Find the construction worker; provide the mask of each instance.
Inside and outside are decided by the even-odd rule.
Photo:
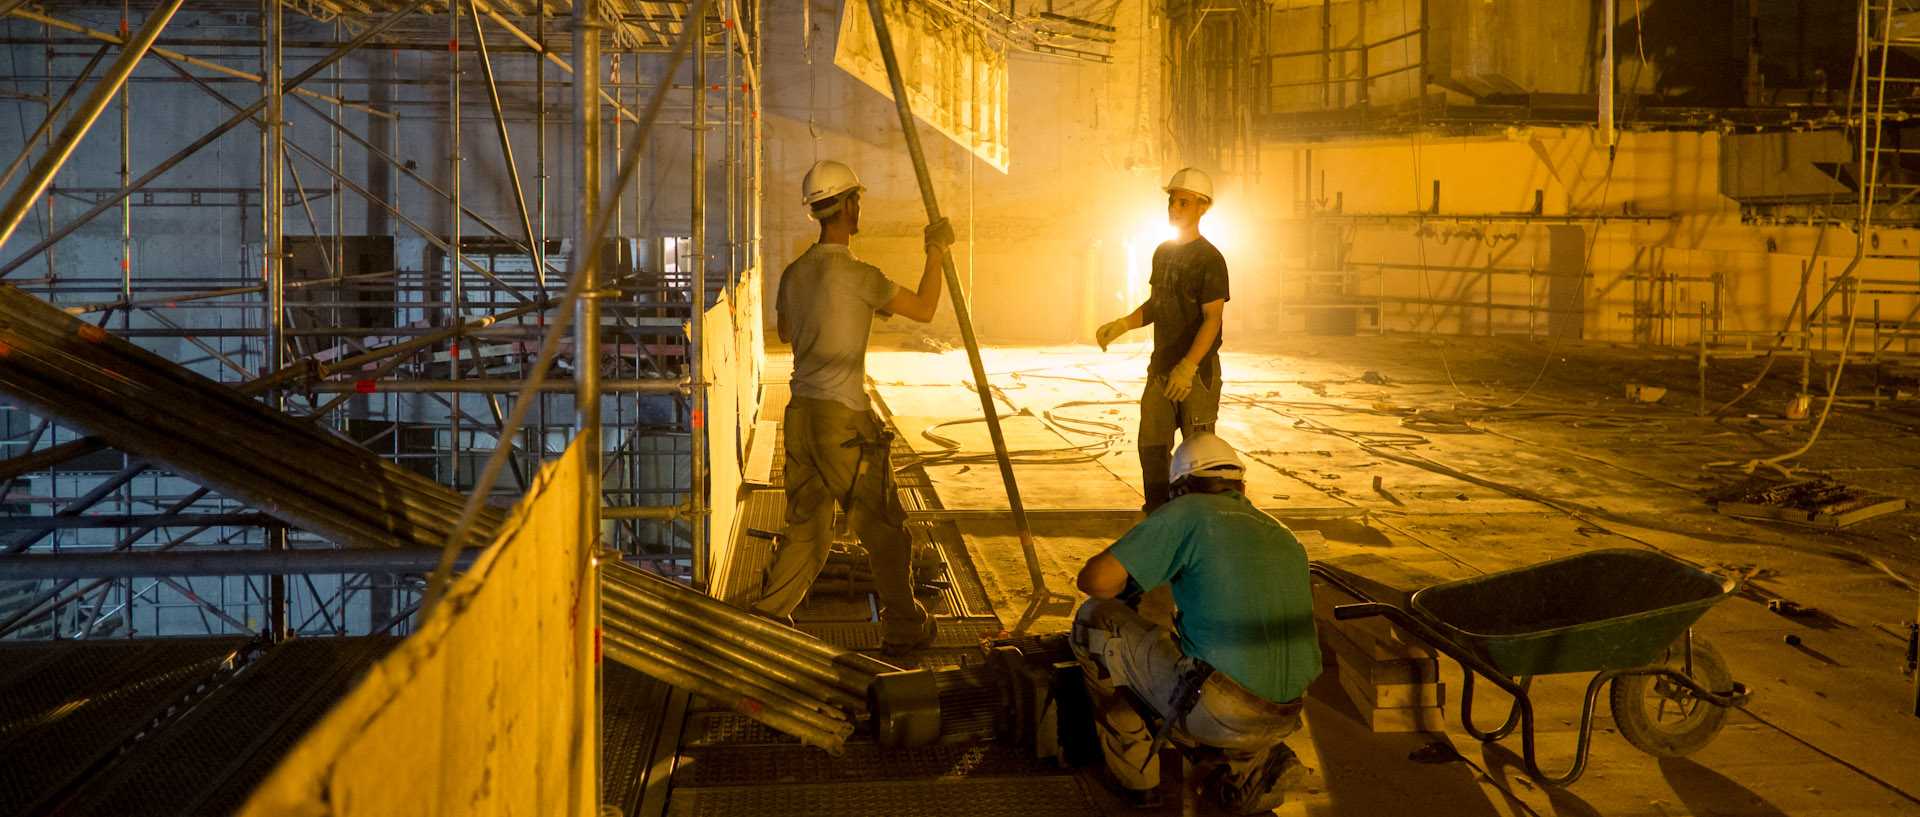
[[[1221,807],[1233,814],[1268,812],[1284,802],[1285,788],[1304,778],[1305,768],[1282,741],[1300,726],[1301,696],[1322,669],[1314,626],[1308,560],[1304,548],[1286,527],[1254,507],[1244,494],[1244,467],[1231,445],[1212,433],[1187,437],[1172,455],[1169,475],[1173,499],[1088,561],[1078,575],[1077,586],[1091,597],[1077,611],[1070,639],[1092,699],[1107,768],[1117,794],[1134,805],[1149,807],[1159,803],[1158,743],[1166,739],[1201,748],[1225,764],[1213,787]],[[1170,584],[1178,636],[1148,621],[1120,597],[1129,590],[1152,589]],[[1124,686],[1164,724],[1157,735],[1140,711],[1121,696]]]
[[[1214,190],[1209,176],[1191,166],[1177,171],[1166,186],[1168,220],[1178,235],[1157,247],[1152,258],[1149,299],[1132,312],[1098,328],[1095,338],[1102,350],[1125,332],[1151,324],[1154,328],[1154,343],[1148,366],[1148,380],[1140,401],[1141,413],[1137,444],[1145,495],[1143,510],[1151,513],[1167,500],[1167,465],[1176,426],[1184,439],[1212,429],[1217,417],[1221,385],[1219,354],[1224,305],[1229,298],[1228,270],[1221,252],[1200,233],[1200,220],[1211,207]]]
[[[788,623],[827,560],[831,544],[836,502],[867,552],[879,598],[883,649],[894,654],[928,644],[935,634],[935,620],[912,595],[911,540],[903,525],[906,515],[893,488],[885,427],[870,408],[865,386],[864,359],[873,315],[899,315],[925,324],[935,316],[941,295],[943,254],[954,239],[951,227],[944,218],[925,229],[925,263],[918,287],[910,291],[888,280],[878,268],[854,258],[848,242],[859,230],[862,186],[851,168],[837,161],[818,161],[803,178],[803,199],[820,228],[818,241],[783,271],[776,301],[778,338],[792,344],[793,369],[790,398],[784,414],[787,538],[768,569],[755,613]]]

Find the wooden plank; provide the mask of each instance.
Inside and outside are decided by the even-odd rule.
[[[1374,707],[1384,708],[1441,707],[1445,705],[1445,684],[1437,681],[1400,683],[1378,683],[1371,681],[1366,673],[1343,658],[1337,659],[1339,675],[1344,682],[1351,680],[1348,693],[1372,691],[1366,698]]]
[[[1438,658],[1377,658],[1373,651],[1359,646],[1342,629],[1322,626],[1319,630],[1324,651],[1333,653],[1338,660],[1346,661],[1364,678],[1371,683],[1432,683],[1439,679]]]
[[[1445,711],[1443,706],[1398,707],[1383,707],[1376,705],[1358,679],[1348,673],[1342,672],[1338,676],[1342,687],[1358,712],[1360,722],[1374,732],[1410,732],[1419,731],[1444,732]]]
[[[1388,619],[1378,616],[1341,621],[1334,618],[1334,607],[1350,603],[1345,594],[1328,587],[1316,586],[1314,594],[1314,613],[1319,629],[1339,631],[1362,653],[1376,659],[1433,658],[1439,653],[1424,642],[1392,624]]]
[[[742,470],[742,481],[748,484],[766,486],[773,486],[772,476],[775,453],[775,444],[778,428],[778,421],[762,420],[754,423],[754,430],[745,466]]]

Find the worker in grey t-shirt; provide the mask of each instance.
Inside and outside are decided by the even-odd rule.
[[[787,622],[824,566],[833,538],[834,505],[839,503],[868,555],[881,605],[882,649],[893,654],[927,644],[935,634],[935,620],[913,597],[911,585],[911,540],[904,527],[905,514],[892,485],[887,439],[881,423],[871,411],[865,389],[864,360],[873,313],[891,313],[924,323],[935,317],[941,293],[943,254],[954,238],[946,218],[926,228],[926,261],[918,288],[911,291],[888,280],[878,268],[854,258],[848,243],[859,227],[861,184],[851,168],[836,161],[819,161],[803,180],[803,201],[820,224],[819,240],[783,271],[776,301],[778,337],[793,346],[791,397],[784,415],[787,540],[776,553],[754,612]]]

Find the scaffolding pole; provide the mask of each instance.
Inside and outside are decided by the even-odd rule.
[[[990,386],[985,374],[964,294],[951,256],[943,252],[942,264],[960,330],[967,350],[976,389],[993,445],[1032,585],[1033,595],[1037,598],[1049,595],[1038,561],[1030,529],[1014,475]],[[940,221],[941,214],[914,121],[911,106],[883,10],[883,0],[867,0],[881,54],[888,73],[893,96],[930,223]]]

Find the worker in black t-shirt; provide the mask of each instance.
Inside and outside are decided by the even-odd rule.
[[[1219,354],[1224,306],[1229,297],[1228,269],[1221,253],[1200,232],[1200,221],[1213,202],[1211,178],[1196,168],[1184,168],[1176,172],[1164,189],[1168,196],[1168,221],[1179,234],[1156,248],[1152,261],[1149,299],[1132,312],[1100,327],[1095,336],[1102,350],[1125,332],[1151,324],[1154,328],[1154,344],[1148,367],[1148,378],[1141,400],[1141,416],[1137,442],[1145,490],[1145,509],[1149,514],[1169,499],[1167,477],[1176,426],[1183,440],[1212,429],[1217,418],[1221,387]]]

